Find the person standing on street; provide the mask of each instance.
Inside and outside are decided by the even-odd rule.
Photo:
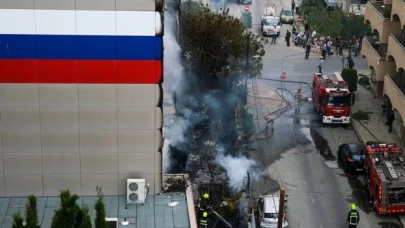
[[[324,61],[326,59],[327,47],[326,41],[324,41],[322,48],[322,55]]]
[[[296,104],[295,113],[298,114],[300,113],[300,106],[302,98],[302,94],[301,89],[300,87],[297,91],[296,95],[295,93],[295,98]]]
[[[272,36],[272,39],[271,44],[276,44],[277,34],[278,33],[274,33]]]
[[[360,45],[359,40],[356,40],[356,43],[354,45],[354,55],[356,58],[359,53],[359,51]]]
[[[294,16],[295,6],[295,0],[292,0],[291,7],[292,5],[292,13]]]
[[[322,56],[320,58],[319,66],[318,64],[319,72],[322,76],[322,73],[323,75],[322,70],[324,60]]]
[[[389,112],[388,110],[387,117],[387,124],[389,128],[388,132],[391,133],[392,131],[392,126],[393,122],[395,119],[395,115],[393,111],[391,109]]]
[[[291,33],[289,30],[287,30],[285,38],[286,40],[287,46],[290,47],[290,43]]]
[[[358,211],[356,210],[356,206],[357,205],[353,204],[351,205],[351,209],[348,214],[346,223],[349,224],[349,228],[357,228],[357,226],[360,220],[360,216]]]
[[[342,45],[342,41],[341,36],[338,36],[336,39],[336,46],[335,51],[337,56],[338,55],[339,57],[340,53],[340,46]]]
[[[309,38],[306,43],[305,60],[306,59],[310,58],[309,57],[312,45],[311,46],[312,40],[312,39],[310,40]]]
[[[347,66],[349,69],[353,69],[354,65],[355,65],[352,57],[350,55],[346,58],[348,59]]]

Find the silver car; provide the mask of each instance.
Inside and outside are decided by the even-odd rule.
[[[286,23],[293,24],[294,19],[293,14],[294,13],[290,10],[284,9],[282,9],[280,13],[280,19],[282,23]]]
[[[278,214],[279,209],[279,205],[280,199],[279,195],[275,194],[273,195],[267,195],[259,197],[258,204],[258,211],[260,222],[260,228],[277,228],[278,219],[279,213]],[[288,228],[288,225],[286,213],[286,206],[284,209],[284,220],[282,224],[282,228]]]

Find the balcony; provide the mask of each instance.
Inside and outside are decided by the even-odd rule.
[[[380,40],[383,44],[388,42],[388,35],[393,32],[392,31],[391,32],[392,28],[392,22],[390,21],[391,15],[390,5],[386,5],[382,2],[378,2],[372,3],[373,2],[369,2],[366,4],[365,15],[364,19],[366,23],[369,23],[371,28],[372,28],[373,32],[378,33],[379,38],[380,36]]]
[[[392,0],[392,12],[391,14],[392,16],[397,15],[400,21],[401,25],[401,27],[404,27],[405,25],[405,1],[403,0]]]
[[[376,81],[382,81],[384,80],[384,76],[391,65],[394,65],[394,63],[388,62],[386,60],[387,48],[387,44],[383,43],[381,43],[377,40],[372,37],[367,36],[363,38],[362,47],[362,55],[366,56],[368,64],[372,69],[374,69],[376,77]]]
[[[395,108],[404,119],[405,115],[405,99],[403,91],[401,91],[390,75],[386,74],[384,78],[384,94],[385,94],[389,97],[392,104],[393,108]]]
[[[396,66],[396,70],[401,69],[399,68],[405,69],[405,42],[403,37],[402,34],[391,34],[389,37],[388,43],[388,47],[387,56],[391,56],[392,58],[395,62]]]

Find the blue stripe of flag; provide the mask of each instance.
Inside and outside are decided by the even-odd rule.
[[[97,60],[161,60],[163,55],[163,44],[162,37],[154,36],[95,36],[73,35],[3,35],[0,35],[0,58],[7,59],[73,59],[84,60],[88,59]]]

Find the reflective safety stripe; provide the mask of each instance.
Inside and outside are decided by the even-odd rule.
[[[200,224],[202,225],[206,225],[207,223],[207,221],[202,219],[201,221],[200,219]]]
[[[357,225],[358,223],[358,214],[357,212],[353,212],[350,214],[349,223],[351,225]]]

